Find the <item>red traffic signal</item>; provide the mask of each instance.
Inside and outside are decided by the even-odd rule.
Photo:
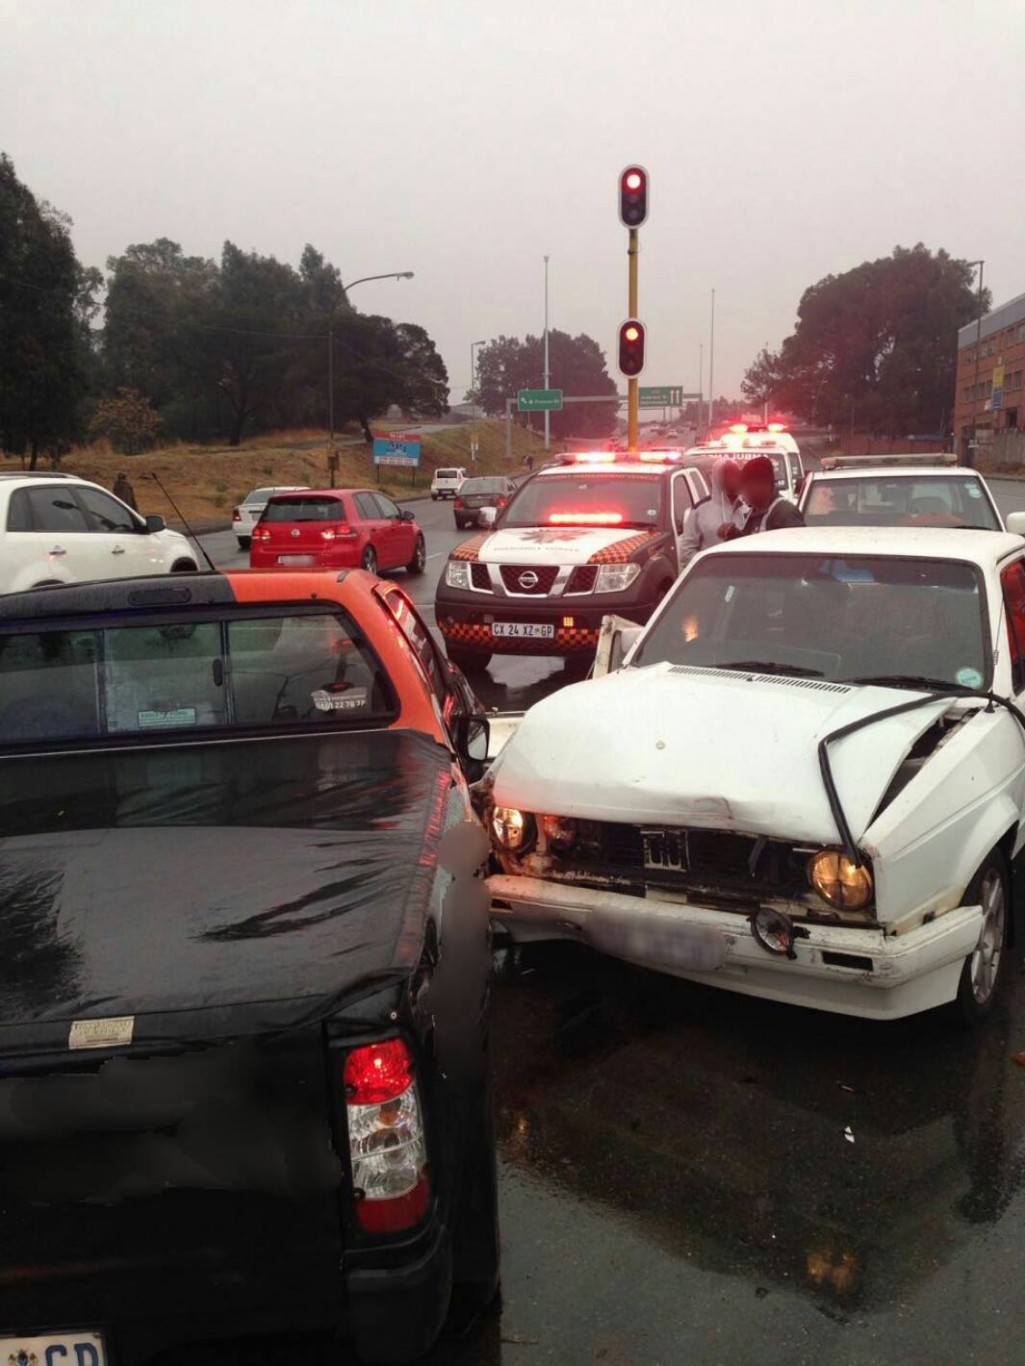
[[[644,365],[645,331],[644,325],[636,320],[630,319],[621,324],[619,331],[619,368],[622,374],[630,378],[636,377],[642,372]]]
[[[624,169],[621,173],[619,183],[619,214],[621,222],[629,228],[636,228],[643,224],[648,215],[648,174],[643,167],[632,165]]]

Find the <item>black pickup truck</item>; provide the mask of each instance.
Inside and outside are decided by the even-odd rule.
[[[52,589],[3,598],[0,632],[0,1361],[18,1366],[124,1366],[161,1349],[227,1336],[325,1328],[370,1360],[410,1360],[432,1344],[457,1291],[469,1305],[489,1303],[498,1282],[497,1213],[486,1019],[490,959],[478,828],[473,824],[463,767],[487,739],[424,632],[410,629],[410,604],[361,574],[202,576]]]

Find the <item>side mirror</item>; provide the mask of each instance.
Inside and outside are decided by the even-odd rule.
[[[455,719],[454,734],[455,746],[460,759],[468,765],[480,765],[487,761],[490,742],[490,727],[488,719],[484,716],[462,714]]]
[[[148,515],[145,519],[146,532],[151,533],[156,533],[166,530],[166,521],[161,515]]]
[[[493,527],[497,519],[498,511],[497,507],[484,507],[480,509],[479,516],[480,525],[484,527]]]
[[[1006,528],[1009,533],[1025,537],[1025,512],[1020,511],[1010,513],[1006,518]]]
[[[415,514],[413,511],[406,509],[402,509],[399,513],[399,520],[406,522],[411,522],[415,520]]]

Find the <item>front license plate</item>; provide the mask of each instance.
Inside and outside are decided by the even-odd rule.
[[[101,1333],[82,1330],[18,1337],[0,1336],[0,1362],[12,1366],[106,1366],[108,1361]]]
[[[555,634],[555,625],[520,623],[492,623],[491,630],[493,636],[497,638],[536,639],[553,639]]]
[[[283,566],[298,567],[312,567],[316,565],[316,558],[311,555],[280,555],[278,558],[278,563]]]

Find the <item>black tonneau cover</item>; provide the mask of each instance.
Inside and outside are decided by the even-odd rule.
[[[284,1028],[328,1014],[337,1001],[409,970],[417,959],[451,774],[451,758],[440,746],[409,731],[385,731],[189,744],[0,760],[0,1052],[66,1050],[71,1020],[135,1015],[134,1041],[197,1038]]]

